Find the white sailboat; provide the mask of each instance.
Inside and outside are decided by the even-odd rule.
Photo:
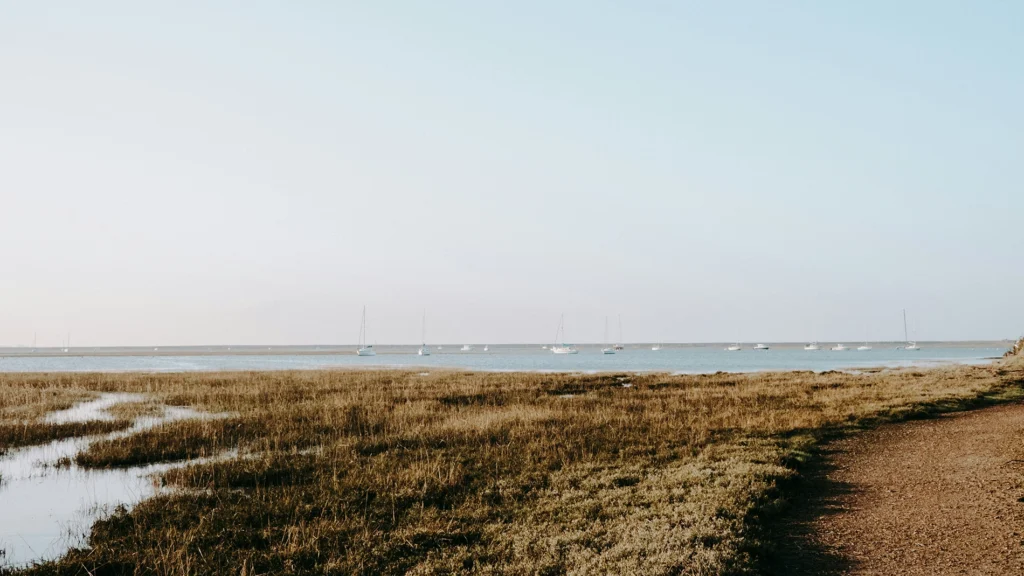
[[[813,342],[808,344],[804,347],[804,350],[809,351],[816,351],[820,350],[820,347],[817,342]]]
[[[375,356],[376,354],[372,345],[367,345],[366,342],[367,338],[366,329],[366,308],[364,305],[362,313],[362,318],[360,331],[358,347],[356,352],[358,356]]]
[[[485,345],[483,349],[484,353],[485,352],[489,351],[489,346],[487,345]]]
[[[738,351],[742,350],[742,346],[738,343],[733,345],[726,348],[726,351]]]
[[[621,343],[624,342],[623,337],[621,313],[618,318],[619,330],[619,336],[618,343],[613,346],[614,351],[619,351],[624,350],[624,345]]]
[[[602,350],[602,354],[611,355],[615,354],[616,350],[614,346],[608,346],[608,320],[607,315],[605,319],[604,340],[605,346]]]
[[[868,329],[865,324],[865,340],[861,345],[856,348],[857,351],[868,351],[872,350],[872,346],[869,345],[868,340]]]
[[[425,343],[425,310],[423,316],[421,332],[421,340],[422,344],[418,351],[418,356],[429,356],[430,354],[429,349]]]
[[[903,348],[904,350],[913,351],[919,351],[920,349],[916,342],[909,341],[908,329],[907,328],[906,309],[903,309],[903,320],[904,324],[905,340],[906,344]]]
[[[833,351],[844,351],[848,350],[848,347],[844,346],[842,343],[838,343],[830,349]]]
[[[578,350],[574,345],[562,343],[563,344],[553,344],[549,349],[555,354],[563,355],[570,354],[578,354]],[[555,342],[559,342],[560,340],[564,340],[564,315],[562,315],[556,332]]]

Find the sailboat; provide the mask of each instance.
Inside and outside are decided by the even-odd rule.
[[[660,344],[656,344],[652,346],[651,350],[654,351],[658,351],[662,350],[662,345]]]
[[[741,344],[737,343],[733,345],[726,348],[726,351],[738,351],[742,350]]]
[[[842,343],[838,343],[830,349],[833,351],[844,351],[848,350],[848,347],[844,346]]]
[[[616,347],[610,347],[607,345],[608,341],[608,320],[607,315],[605,319],[604,339],[605,347],[601,349],[603,354],[615,354],[616,350]]]
[[[909,341],[908,329],[907,328],[906,311],[907,310],[903,309],[903,317],[905,337],[906,344],[903,348],[904,350],[913,351],[919,351],[920,349],[916,342]]]
[[[618,318],[619,330],[619,342],[613,346],[614,351],[619,351],[624,350],[624,345],[622,344],[623,340],[623,334],[622,329],[621,314]]]
[[[865,328],[865,340],[861,345],[856,348],[857,351],[868,351],[872,350],[872,346],[869,345],[867,340],[868,334],[868,330],[866,325]]]
[[[366,308],[364,305],[362,313],[362,317],[360,333],[358,347],[356,352],[358,356],[375,356],[376,354],[372,345],[367,345],[366,342],[367,337],[366,332]]]
[[[549,348],[553,353],[562,355],[569,354],[578,354],[577,348],[572,345],[563,343],[561,344],[554,344]],[[564,315],[562,315],[556,332],[555,342],[559,342],[559,340],[564,340]]]
[[[423,316],[421,334],[421,338],[422,344],[418,351],[418,356],[429,356],[430,354],[429,349],[425,343],[425,310]]]
[[[485,352],[489,351],[489,346],[487,345],[485,345],[483,349],[484,353]]]

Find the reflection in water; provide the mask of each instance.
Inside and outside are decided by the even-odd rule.
[[[20,566],[61,556],[70,547],[84,545],[91,524],[97,519],[110,514],[119,505],[130,506],[167,489],[159,485],[157,474],[195,461],[157,464],[132,468],[89,470],[74,465],[74,456],[95,441],[121,438],[164,423],[183,419],[208,418],[212,415],[181,407],[165,407],[161,415],[138,418],[130,429],[110,434],[83,438],[74,438],[13,450],[0,458],[0,551],[0,566]],[[103,394],[98,399],[80,404],[70,409],[49,414],[44,421],[52,423],[80,422],[112,419],[107,409],[118,403],[143,401],[146,396],[130,394]]]

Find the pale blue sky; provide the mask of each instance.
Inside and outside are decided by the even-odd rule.
[[[427,309],[431,342],[549,342],[564,311],[568,341],[601,340],[605,316],[623,315],[627,341],[892,340],[902,336],[900,308],[907,307],[916,339],[1005,338],[1024,333],[1024,65],[1024,4],[1012,2],[135,2],[0,2],[0,345],[55,342],[69,330],[80,345],[354,342],[362,304],[368,305],[372,340],[417,343],[422,309]]]

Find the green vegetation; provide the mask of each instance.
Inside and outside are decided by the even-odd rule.
[[[203,374],[0,375],[0,391],[55,389],[53,394],[86,395],[96,391],[142,392],[163,403],[228,414],[220,419],[172,422],[122,440],[97,443],[76,459],[86,467],[120,466],[214,455],[237,448],[241,457],[172,470],[163,480],[182,489],[95,523],[87,549],[73,550],[64,559],[25,570],[29,574],[442,574],[461,572],[497,574],[625,573],[664,574],[755,574],[760,556],[771,551],[760,527],[785,507],[785,486],[824,438],[858,427],[1024,397],[1024,360],[1015,357],[990,366],[816,374],[808,372],[674,376],[659,374],[555,374],[369,371]]]

